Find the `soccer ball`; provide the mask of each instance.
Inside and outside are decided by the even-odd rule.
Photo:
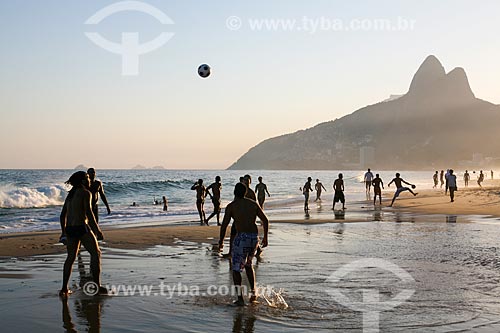
[[[205,64],[201,64],[198,68],[198,74],[203,78],[207,78],[211,73],[211,69],[209,65]]]
[[[414,185],[411,186],[413,190],[414,189],[417,187]]]

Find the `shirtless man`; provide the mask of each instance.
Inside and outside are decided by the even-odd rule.
[[[399,195],[401,192],[408,191],[414,195],[415,197],[418,193],[413,192],[410,188],[402,186],[402,183],[409,185],[413,188],[416,186],[405,181],[401,178],[399,173],[396,173],[396,178],[395,178],[388,184],[388,188],[394,182],[396,186],[396,191],[394,195],[391,203],[389,206],[391,208],[395,200]]]
[[[96,176],[96,172],[94,168],[90,168],[86,171],[90,179],[90,185],[89,190],[92,195],[92,210],[95,217],[96,223],[99,223],[98,208],[98,204],[99,196],[100,194],[101,199],[107,208],[107,212],[108,216],[111,212],[106,196],[105,197],[103,186],[101,181],[95,178]]]
[[[482,170],[481,170],[477,180],[477,184],[482,188],[482,185],[481,184],[484,180],[484,175]]]
[[[255,188],[255,192],[257,193],[258,202],[262,209],[264,208],[265,196],[267,192],[268,197],[270,197],[270,195],[267,188],[267,185],[261,181],[263,180],[261,176],[259,176],[258,179],[259,183],[257,184]]]
[[[246,176],[240,177],[240,183],[241,183],[246,186],[247,189],[245,194],[245,198],[247,198],[251,200],[256,201],[256,196],[254,191],[250,188],[251,182],[251,176],[248,174],[244,175]],[[231,256],[233,243],[234,238],[236,237],[237,231],[235,224],[233,223],[231,228],[230,237],[230,246],[229,251],[228,253],[223,255],[224,258],[228,258]],[[259,256],[262,251],[260,246],[258,246],[257,251],[257,256]]]
[[[208,186],[206,190],[212,201],[214,208],[214,212],[210,215],[206,221],[207,225],[210,219],[215,216],[217,217],[217,225],[220,226],[221,196],[221,191],[222,187],[220,175],[215,177],[215,182]],[[212,193],[210,193],[210,190],[212,190]]]
[[[311,192],[313,191],[311,182],[313,178],[309,177],[308,176],[307,181],[302,189],[303,194],[305,198],[304,205],[304,211],[307,212],[309,211],[309,205],[308,207],[309,197],[309,192]]]
[[[323,185],[319,180],[320,179],[316,179],[315,189],[316,191],[316,196],[317,194],[315,201],[321,201],[321,198],[322,188],[326,193],[326,189]]]
[[[81,242],[90,254],[91,258],[90,267],[93,281],[98,288],[97,293],[107,294],[107,290],[100,285],[101,261],[101,253],[97,240],[103,240],[103,235],[95,219],[92,209],[92,195],[88,189],[90,185],[90,179],[88,174],[83,171],[78,171],[73,174],[66,183],[72,185],[72,189],[69,192],[63,206],[60,216],[61,234],[60,241],[66,244],[67,250],[67,257],[64,264],[62,289],[60,290],[59,295],[64,297],[68,296],[71,292],[68,288],[72,267],[80,247]]]
[[[464,181],[465,188],[466,187],[468,187],[468,185],[470,178],[470,173],[469,175],[468,170],[466,170],[463,177]]]
[[[333,205],[332,210],[334,210],[336,201],[337,202],[341,202],[342,204],[342,209],[345,210],[345,203],[344,188],[343,175],[341,172],[338,176],[338,179],[335,180],[333,185],[334,193]]]
[[[200,218],[200,223],[201,225],[208,224],[206,220],[204,209],[204,201],[207,194],[206,193],[206,189],[204,185],[203,186],[203,181],[204,180],[200,179],[191,187],[191,190],[195,190],[196,192],[196,199],[197,197],[196,205]]]
[[[364,180],[366,189],[366,193],[369,194],[371,190],[372,183],[373,177],[374,179],[373,174],[369,168],[366,173],[364,175]]]
[[[373,179],[372,184],[374,188],[374,206],[376,203],[377,194],[379,197],[379,201],[380,205],[382,204],[381,197],[381,187],[384,188],[383,182],[381,178],[380,179],[379,174],[376,174],[376,177]]]
[[[237,289],[238,294],[238,298],[235,304],[241,306],[245,304],[241,287],[242,281],[241,273],[244,268],[251,288],[250,302],[256,301],[255,286],[255,274],[252,265],[252,260],[259,243],[258,230],[256,222],[257,215],[262,222],[264,230],[264,236],[262,242],[263,247],[268,246],[268,219],[258,204],[258,203],[245,197],[247,189],[244,184],[238,183],[235,187],[234,192],[235,198],[226,208],[220,232],[219,249],[223,249],[223,243],[228,225],[232,219],[237,232],[233,242],[232,257],[233,282]]]
[[[436,188],[438,184],[438,177],[439,179],[438,171],[435,171],[435,174],[433,176],[433,180],[434,184],[433,188]]]

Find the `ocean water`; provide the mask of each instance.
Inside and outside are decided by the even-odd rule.
[[[345,183],[345,192],[347,203],[366,200],[364,185],[362,183],[364,171],[246,171],[212,170],[208,171],[198,170],[97,170],[97,178],[103,182],[106,195],[113,214],[107,216],[104,204],[100,201],[100,224],[105,225],[120,225],[160,223],[189,223],[199,221],[195,205],[195,192],[190,189],[197,179],[203,179],[206,186],[212,183],[218,174],[222,179],[222,207],[232,200],[234,184],[239,181],[239,177],[247,173],[252,176],[252,189],[257,183],[257,177],[262,176],[272,197],[266,199],[265,210],[271,216],[281,214],[299,214],[302,210],[303,196],[299,188],[303,186],[308,176],[313,177],[313,185],[318,177],[328,191],[322,195],[324,202],[332,202],[332,185],[339,172],[343,172]],[[60,211],[69,187],[63,184],[75,170],[0,170],[0,233],[58,229]],[[401,172],[402,178],[417,185],[417,190],[432,188],[432,169],[428,172]],[[162,210],[162,205],[153,205],[154,198],[160,201],[163,195],[167,196],[170,208],[166,214]],[[386,184],[394,177],[395,171],[385,171],[379,173]],[[213,209],[211,202],[207,200],[204,209],[209,215]],[[394,188],[386,188],[386,196],[392,195]],[[132,202],[137,202],[137,206],[131,207]],[[314,200],[315,194],[311,192],[311,199]]]

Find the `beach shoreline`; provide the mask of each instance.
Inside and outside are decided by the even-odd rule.
[[[481,188],[473,187],[458,190],[454,204],[450,202],[449,197],[444,195],[444,189],[422,190],[416,198],[407,193],[402,194],[395,202],[392,208],[387,206],[392,198],[393,188],[385,189],[383,193],[384,199],[382,206],[377,205],[373,206],[372,201],[363,201],[361,205],[347,202],[345,212],[337,211],[331,215],[330,202],[325,200],[323,204],[328,208],[316,209],[311,205],[310,215],[303,215],[298,212],[296,217],[289,214],[281,217],[277,216],[271,219],[271,225],[285,223],[304,224],[344,223],[367,222],[377,220],[372,213],[410,213],[417,217],[421,215],[472,215],[477,216],[500,217],[500,187],[496,185]],[[216,243],[219,237],[220,229],[215,225],[209,226],[187,225],[119,226],[112,226],[102,227],[106,238],[100,246],[124,249],[142,249],[159,245],[174,245],[179,241],[202,243]],[[0,234],[0,257],[23,257],[50,254],[65,253],[65,247],[59,242],[60,230]]]

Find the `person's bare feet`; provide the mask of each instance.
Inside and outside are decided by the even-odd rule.
[[[59,296],[62,297],[67,297],[74,292],[70,291],[72,290],[66,289],[61,289],[59,292]]]
[[[234,303],[233,301],[233,305],[240,306],[244,306],[245,304],[245,303],[242,297],[240,296]]]

